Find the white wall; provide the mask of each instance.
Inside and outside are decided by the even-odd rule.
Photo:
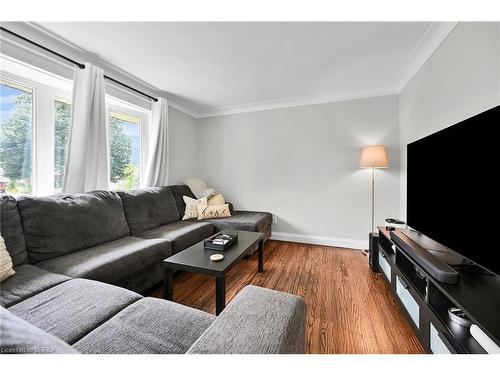
[[[197,123],[195,118],[187,114],[172,107],[169,107],[169,184],[175,184],[180,183],[183,179],[192,177],[197,175]]]
[[[379,143],[388,145],[391,168],[377,172],[377,222],[381,223],[385,217],[394,216],[398,213],[399,166],[398,151],[398,104],[397,95],[372,98],[207,118],[198,120],[198,175],[225,194],[226,199],[234,203],[237,209],[264,210],[272,213],[280,219],[273,229],[276,235],[286,238],[354,247],[365,247],[370,229],[370,171],[358,169],[360,149],[363,145]]]
[[[400,197],[400,215],[404,220],[406,213],[406,144],[461,121],[496,105],[500,104],[500,23],[459,23],[456,27],[402,91],[399,98],[401,162]]]

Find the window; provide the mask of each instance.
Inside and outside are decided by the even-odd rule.
[[[56,177],[60,155],[56,150],[62,139],[57,135],[64,121],[69,124],[69,100],[71,96],[72,84],[69,80],[0,54],[2,99],[0,167],[1,168],[0,181],[6,192],[13,195],[25,194],[42,195],[52,194],[61,179]],[[11,143],[13,137],[16,144]]]
[[[33,102],[33,90],[19,85],[2,80],[0,88],[1,98],[0,146],[0,193],[23,194],[28,194],[32,192],[32,166]]]
[[[120,113],[110,112],[110,149],[111,189],[121,189],[126,190],[139,187],[140,183],[141,157],[141,121],[139,117]]]
[[[70,123],[71,109],[71,105],[68,100],[60,99],[55,99],[54,102],[54,191],[59,194],[62,190],[67,146],[68,144]]]
[[[145,168],[145,162],[147,155],[148,128],[150,111],[126,102],[122,101],[110,96],[106,96],[106,102],[108,109],[108,114],[110,137],[110,189],[117,190],[127,190],[140,187],[142,172]]]
[[[4,55],[0,54],[1,69],[0,74],[1,111],[0,136],[0,193],[44,195],[62,192],[70,129],[72,81]],[[106,102],[110,132],[110,189],[126,190],[139,187],[141,176],[147,156],[148,125],[150,110],[106,94]]]

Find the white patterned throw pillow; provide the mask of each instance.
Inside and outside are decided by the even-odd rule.
[[[0,235],[0,282],[2,282],[15,273],[13,269],[13,265],[12,260],[6,248],[3,238]]]
[[[199,217],[198,216],[198,212],[197,208],[199,205],[206,206],[207,204],[207,197],[205,197],[198,199],[194,199],[190,197],[186,196],[183,196],[183,199],[186,205],[184,216],[183,216],[182,220],[187,220],[195,218]]]
[[[187,179],[183,180],[183,183],[187,185],[193,193],[196,198],[208,197],[209,198],[215,195],[216,193],[215,189],[208,187],[208,186],[205,182],[198,178],[189,178],[191,179]]]

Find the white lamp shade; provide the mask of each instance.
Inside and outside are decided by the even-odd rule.
[[[388,168],[389,164],[388,157],[386,149],[384,145],[374,145],[370,146],[367,146],[363,148],[361,152],[361,156],[359,166],[361,168]]]

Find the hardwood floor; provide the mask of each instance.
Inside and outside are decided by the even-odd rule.
[[[309,353],[423,353],[423,350],[409,324],[388,289],[381,275],[372,273],[368,266],[366,257],[359,251],[355,250],[276,241],[268,241],[264,247],[265,271],[262,275],[257,272],[257,253],[243,260],[230,271],[226,279],[226,300],[227,304],[245,285],[251,284],[299,295],[304,297],[308,308],[307,334],[307,347]],[[180,273],[174,277],[174,301],[211,313],[215,313],[214,279],[208,276],[186,273]],[[161,296],[162,292],[160,287],[152,291],[152,296]]]

